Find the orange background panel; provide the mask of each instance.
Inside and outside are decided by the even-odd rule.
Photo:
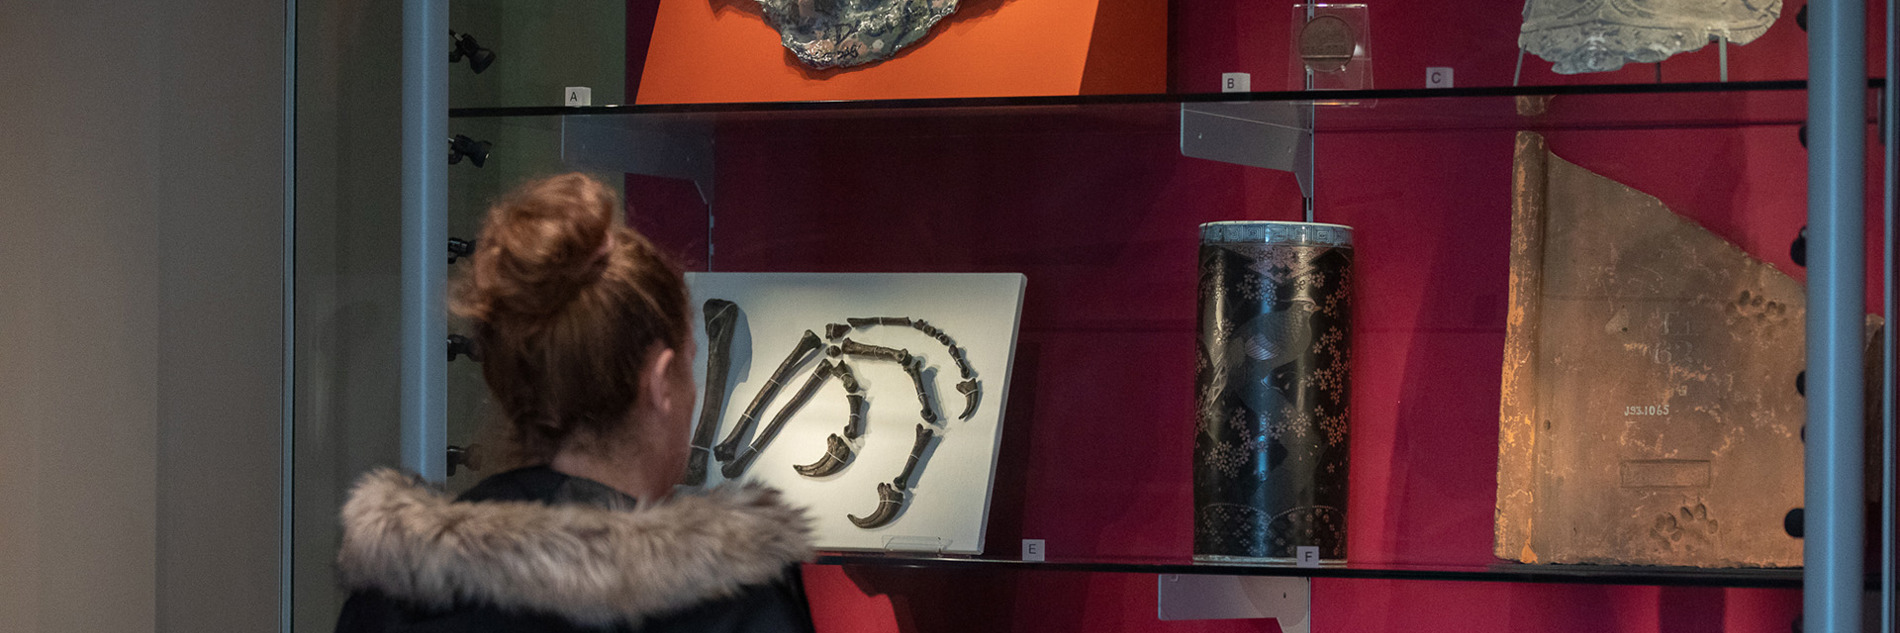
[[[885,61],[844,69],[814,70],[781,46],[779,33],[766,23],[754,0],[660,0],[636,100],[640,104],[1022,96],[1082,94],[1087,73],[1089,93],[1165,91],[1166,36],[1165,3],[1159,0],[963,0],[956,12],[940,21],[927,36]],[[1097,51],[1091,68],[1091,44],[1098,32],[1106,36],[1095,45],[1115,48],[1114,56]],[[1099,22],[1097,4],[1115,5],[1103,8]]]

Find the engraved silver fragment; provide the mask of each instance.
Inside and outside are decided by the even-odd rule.
[[[1655,63],[1678,53],[1697,50],[1717,37],[1738,45],[1747,44],[1766,32],[1780,15],[1781,0],[1527,0],[1519,42],[1520,48],[1553,63],[1553,71],[1560,74],[1615,71],[1628,62]]]

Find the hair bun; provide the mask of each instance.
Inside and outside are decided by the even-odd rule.
[[[620,205],[616,191],[583,174],[567,174],[526,183],[491,207],[473,259],[473,269],[459,308],[467,316],[483,321],[514,318],[538,319],[558,312],[583,290],[599,280],[612,250],[613,218]]]

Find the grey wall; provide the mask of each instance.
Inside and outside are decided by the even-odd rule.
[[[0,226],[0,509],[0,630],[25,633],[112,631],[265,631],[279,627],[283,393],[283,98],[285,17],[281,4],[212,0],[136,3],[107,0],[0,0]]]

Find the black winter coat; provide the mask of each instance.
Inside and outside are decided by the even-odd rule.
[[[353,591],[337,623],[337,633],[590,632],[660,632],[809,633],[813,625],[794,564],[810,555],[808,527],[801,511],[782,504],[770,489],[736,485],[647,507],[602,484],[538,466],[492,475],[452,502],[425,483],[391,470],[372,471],[359,482],[343,510],[344,537],[338,565],[344,584]]]

